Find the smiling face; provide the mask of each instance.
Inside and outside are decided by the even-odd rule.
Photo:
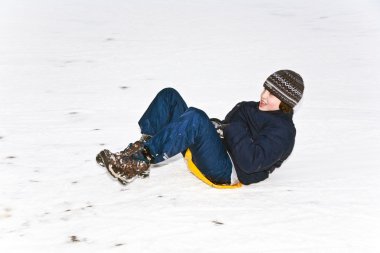
[[[275,96],[268,91],[265,88],[261,94],[260,102],[259,106],[259,110],[264,111],[272,111],[279,110],[279,108],[281,101]]]

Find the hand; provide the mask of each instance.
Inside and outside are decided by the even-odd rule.
[[[222,121],[216,118],[211,118],[210,120],[214,126],[216,130],[219,135],[219,137],[223,139],[224,138],[223,131],[224,127],[228,124],[223,124]]]

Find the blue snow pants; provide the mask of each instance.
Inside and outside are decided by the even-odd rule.
[[[147,141],[146,145],[154,158],[154,163],[158,163],[182,152],[182,155],[189,148],[192,154],[192,159],[194,163],[203,174],[212,182],[216,184],[230,184],[231,180],[232,163],[226,149],[215,128],[206,113],[199,109],[192,107],[188,108],[185,102],[179,93],[174,88],[165,88],[159,92],[151,103],[148,108],[139,121],[139,124],[142,134],[152,135],[151,139]]]

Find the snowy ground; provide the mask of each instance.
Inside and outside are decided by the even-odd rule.
[[[379,128],[380,118],[380,2],[373,0],[342,1],[206,0],[183,1],[167,0],[64,0],[2,0],[0,12],[0,252],[327,252],[379,252],[380,214],[380,132]],[[95,163],[95,155],[102,148],[118,151],[139,137],[138,119],[156,93],[164,87],[171,86],[180,91],[189,105],[204,109],[210,116],[222,118],[238,101],[257,100],[265,78],[273,72],[285,68],[294,69],[303,76],[306,86],[304,99],[297,109],[294,119],[298,131],[294,152],[287,162],[265,182],[233,190],[219,190],[208,187],[190,174],[181,158],[175,157],[166,165],[152,169],[150,178],[136,181],[126,187],[120,185]]]

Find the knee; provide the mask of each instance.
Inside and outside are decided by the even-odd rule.
[[[173,88],[169,87],[162,89],[158,94],[158,95],[167,97],[176,96],[180,96],[179,92]]]
[[[209,121],[209,118],[206,113],[202,110],[198,109],[199,108],[190,107],[187,111],[189,117],[199,120],[205,121]]]

